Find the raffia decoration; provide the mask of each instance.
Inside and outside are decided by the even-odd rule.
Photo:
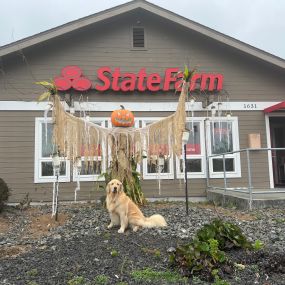
[[[138,163],[141,160],[143,151],[149,154],[160,156],[161,152],[160,145],[167,145],[167,149],[163,153],[170,156],[174,154],[178,156],[182,154],[182,133],[185,128],[186,115],[185,110],[185,101],[187,90],[187,83],[184,82],[176,111],[174,114],[153,123],[143,128],[105,128],[85,120],[72,115],[66,112],[60,100],[59,96],[55,95],[53,113],[54,131],[53,136],[54,144],[58,146],[61,154],[74,162],[77,157],[84,156],[86,160],[97,158],[100,151],[103,159],[108,160],[107,150],[108,146],[112,149],[112,157],[118,157],[122,158],[122,150],[127,159],[134,158]],[[120,161],[124,165],[124,158]],[[99,150],[99,144],[101,149]]]
[[[169,157],[174,155],[180,156],[182,152],[182,134],[185,127],[186,116],[185,107],[186,96],[189,84],[184,82],[182,88],[176,112],[172,115],[148,125],[143,128],[105,128],[88,121],[83,118],[79,118],[66,112],[58,95],[53,96],[53,121],[54,125],[53,140],[54,144],[58,147],[60,154],[70,160],[74,163],[78,157],[84,157],[86,161],[98,160],[99,155],[106,165],[111,164],[112,172],[112,177],[124,181],[125,178],[132,183],[132,172],[131,161],[134,160],[136,164],[141,162],[143,154],[147,154],[149,160],[155,157],[157,158],[162,155]],[[108,156],[108,149],[111,149],[111,157]],[[163,153],[160,146],[164,146]],[[134,201],[139,203],[141,201]]]

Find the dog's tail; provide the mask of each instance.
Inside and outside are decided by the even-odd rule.
[[[166,221],[165,221],[164,217],[158,214],[156,214],[149,217],[145,218],[141,226],[144,227],[148,228],[159,227],[166,227],[167,225]]]

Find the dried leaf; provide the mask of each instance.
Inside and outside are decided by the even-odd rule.
[[[45,100],[46,98],[47,100],[50,96],[50,92],[44,92],[44,93],[40,95],[37,99],[38,103]]]

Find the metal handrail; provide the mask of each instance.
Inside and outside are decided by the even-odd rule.
[[[221,156],[226,155],[237,153],[239,153],[249,151],[259,151],[268,150],[266,151],[271,150],[285,150],[285,146],[284,148],[248,148],[237,150],[230,152],[226,152],[218,154],[211,155],[207,156],[208,158]]]
[[[285,188],[284,190],[272,191],[265,191],[253,192],[252,178],[251,165],[250,152],[253,151],[274,151],[285,150],[285,146],[284,148],[247,148],[233,151],[229,152],[219,153],[221,154],[208,155],[206,158],[207,163],[206,168],[207,192],[210,188],[214,190],[216,189],[221,190],[223,190],[223,205],[225,202],[225,197],[227,193],[227,191],[230,192],[236,191],[235,192],[245,193],[249,195],[248,199],[249,201],[249,209],[252,210],[252,203],[253,195],[256,194],[260,194],[281,193],[285,193]],[[239,188],[228,188],[227,185],[227,175],[225,161],[227,155],[238,153],[243,153],[241,152],[246,152],[247,165],[248,175],[248,184],[247,191],[243,189],[242,191],[239,186]],[[223,161],[223,171],[224,187],[216,187],[210,186],[209,179],[210,181],[209,168],[209,159],[214,157],[222,157]]]

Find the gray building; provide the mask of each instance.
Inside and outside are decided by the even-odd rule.
[[[135,113],[137,128],[173,113],[176,108],[178,97],[174,89],[174,74],[186,64],[197,68],[196,81],[187,103],[188,127],[191,131],[186,153],[190,196],[201,197],[206,195],[206,178],[207,168],[212,186],[223,186],[223,162],[220,157],[211,157],[208,164],[205,156],[225,152],[229,152],[250,147],[285,147],[285,94],[285,60],[258,49],[145,1],[136,0],[72,22],[13,43],[0,48],[0,175],[13,190],[10,202],[19,202],[28,192],[33,201],[51,201],[53,177],[52,169],[51,117],[46,129],[44,121],[45,101],[38,104],[36,100],[42,90],[35,82],[55,78],[64,95],[73,102],[77,116],[82,110],[82,103],[93,121],[105,127],[110,127],[110,113],[121,104]],[[159,193],[157,172],[146,159],[139,167],[143,177],[142,186],[146,197],[182,197],[184,193],[183,172],[179,159],[165,156],[165,164],[160,175],[162,193]],[[285,151],[268,152],[260,150],[251,154],[253,187],[270,189],[285,186]],[[248,178],[247,162],[243,152],[225,155],[226,173],[229,187],[245,187]],[[99,188],[100,173],[105,171],[106,165],[99,163],[96,173],[83,172],[80,177],[81,183],[80,200],[96,199],[104,193]],[[60,200],[73,200],[77,177],[70,162],[63,161],[60,188]],[[135,81],[122,84],[126,77]]]

